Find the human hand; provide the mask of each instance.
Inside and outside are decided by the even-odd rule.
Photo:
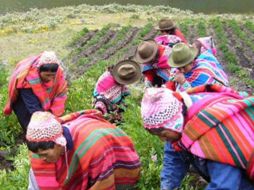
[[[174,77],[174,81],[182,85],[186,80],[184,74],[180,72],[176,73],[175,73]]]

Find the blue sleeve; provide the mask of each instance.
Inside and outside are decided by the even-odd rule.
[[[189,167],[189,163],[185,161],[184,160],[180,153],[175,151],[172,146],[171,143],[167,142],[166,141],[164,148],[164,153],[163,168],[161,172],[161,190],[172,190],[176,188],[179,188],[183,179],[185,176]]]
[[[21,89],[19,90],[19,94],[23,101],[25,105],[25,106],[30,114],[34,113],[36,111],[43,111],[41,104],[39,100],[35,94],[33,93],[32,89],[28,88],[30,89]]]
[[[236,190],[252,190],[254,189],[254,185],[250,183],[247,179],[247,178],[243,173],[244,171],[238,168],[225,164],[224,164],[217,162],[211,161],[207,161],[207,166],[210,177],[210,182],[206,188],[206,190],[222,189],[229,190],[235,189]]]
[[[206,84],[211,84],[215,83],[215,79],[211,76],[208,74],[204,72],[203,73],[197,72],[192,72],[184,76],[187,78],[188,78],[192,75],[195,75],[193,76],[197,75],[196,76],[195,78],[196,79],[191,82],[191,86],[194,87]]]

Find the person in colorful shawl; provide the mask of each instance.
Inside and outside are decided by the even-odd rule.
[[[144,127],[152,134],[157,135],[164,140],[169,141],[179,156],[177,161],[172,160],[170,167],[167,165],[168,178],[168,182],[162,183],[161,189],[172,190],[179,187],[182,180],[186,174],[190,163],[194,165],[201,175],[208,179],[209,183],[206,188],[206,190],[216,189],[253,190],[254,186],[250,181],[254,182],[254,114],[254,96],[248,96],[244,93],[239,93],[227,87],[215,84],[213,85],[204,85],[189,89],[185,92],[175,92],[165,88],[150,88],[146,89],[141,105],[141,114],[143,119]],[[165,157],[169,156],[167,151],[164,151]]]
[[[158,86],[160,86],[166,83],[170,78],[170,67],[168,63],[169,56],[171,55],[172,49],[171,47],[157,44],[154,40],[146,40],[148,41],[143,41],[137,48],[134,58],[134,60],[141,64],[142,68],[142,72],[144,76],[145,83],[145,87]]]
[[[172,48],[175,43],[172,43],[172,35],[175,36],[181,40],[182,42],[187,43],[187,41],[184,36],[182,32],[181,32],[179,28],[177,28],[175,24],[171,19],[167,18],[163,18],[159,21],[158,26],[159,24],[158,30],[160,31],[160,35],[156,37],[155,36],[155,41],[159,44],[171,47]]]
[[[112,66],[108,68],[108,70],[101,75],[96,83],[95,88],[93,94],[94,99],[93,106],[96,109],[102,112],[102,114],[112,122],[117,123],[122,120],[121,114],[124,110],[125,106],[124,100],[126,96],[131,95],[127,86],[136,82],[140,79],[141,75],[141,70],[139,64],[133,61],[129,60],[123,60]]]
[[[175,89],[172,90],[180,91],[184,91],[189,88],[194,87],[205,84],[215,84],[215,83],[227,86],[229,86],[228,78],[221,65],[216,61],[208,58],[208,56],[203,53],[199,53],[200,50],[193,46],[188,45],[183,43],[178,43],[173,47],[171,55],[169,61],[169,65],[173,68],[170,75],[171,77],[169,81],[171,82],[175,82]],[[217,60],[211,53],[209,57],[213,56]]]
[[[28,126],[26,136],[28,149],[34,153],[31,156],[31,168],[29,176],[29,188],[34,190],[38,189],[43,190],[59,190],[57,189],[68,190],[72,189],[79,190],[99,190],[103,189],[112,190],[123,190],[134,189],[138,181],[140,173],[140,164],[139,157],[135,150],[131,139],[121,130],[104,119],[99,111],[95,110],[86,110],[77,112],[58,118],[49,112],[43,112],[39,111],[34,113]]]
[[[64,112],[65,102],[67,98],[67,83],[65,79],[62,67],[60,66],[60,62],[55,53],[51,51],[45,51],[40,54],[36,56],[29,57],[19,62],[16,67],[11,76],[8,89],[8,97],[7,102],[3,111],[5,115],[10,115],[13,110],[17,117],[20,124],[24,131],[25,131],[30,120],[32,114],[36,111],[48,111],[52,112],[55,116],[61,116]]]

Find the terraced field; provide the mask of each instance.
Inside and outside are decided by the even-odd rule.
[[[253,30],[254,26],[253,22],[248,21],[244,22],[239,22],[235,20],[224,20],[219,18],[209,19],[211,20],[204,20],[200,19],[195,21],[187,19],[179,23],[179,26],[187,38],[190,43],[200,36],[206,36],[211,35],[215,38],[215,43],[218,49],[218,58],[224,66],[225,70],[229,73],[231,81],[231,85],[240,90],[245,90],[250,91],[254,86],[253,77],[254,79],[254,46],[253,42],[254,36]],[[73,50],[69,56],[72,58],[68,61],[68,65],[70,68],[70,72],[73,77],[74,78],[82,74],[89,69],[92,65],[97,64],[102,60],[108,60],[113,58],[121,52],[121,59],[131,58],[134,55],[137,44],[142,40],[154,38],[157,34],[157,32],[152,26],[152,24],[148,24],[142,28],[132,27],[116,28],[107,26],[100,30],[95,30],[91,31],[84,29],[81,37],[74,42],[73,46]]]

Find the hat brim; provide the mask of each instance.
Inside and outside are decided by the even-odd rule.
[[[158,44],[154,41],[151,40],[149,41],[153,43],[153,52],[149,58],[145,59],[141,58],[139,54],[137,52],[134,58],[136,62],[140,63],[141,64],[148,63],[154,59],[155,58],[158,51]],[[138,47],[137,48],[138,50]]]
[[[158,28],[160,27],[155,28],[156,30],[161,31],[169,30],[177,28],[176,27],[176,25],[173,25],[173,26],[166,28]]]
[[[117,83],[124,85],[132,84],[136,82],[140,79],[142,75],[140,66],[137,62],[130,60],[124,60],[119,62],[113,67],[112,74],[113,78],[115,79]],[[134,66],[136,71],[134,76],[130,79],[124,79],[120,78],[117,71],[118,71],[119,67],[126,64],[128,64]]]
[[[168,62],[170,67],[178,68],[183,67],[187,65],[191,62],[197,57],[198,53],[199,52],[197,48],[193,47],[190,47],[191,53],[191,57],[183,62],[184,63],[179,64],[179,63],[174,62],[172,54],[171,55]]]

